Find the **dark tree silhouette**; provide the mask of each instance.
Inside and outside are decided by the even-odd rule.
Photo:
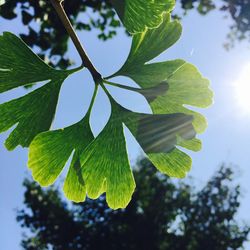
[[[235,220],[235,215],[240,205],[240,187],[234,184],[234,173],[230,167],[221,167],[201,191],[196,191],[192,182],[175,181],[158,173],[148,161],[144,160],[133,170],[137,183],[137,189],[130,204],[126,209],[113,211],[107,207],[103,196],[96,200],[88,200],[80,204],[74,204],[64,201],[60,193],[55,187],[44,190],[32,181],[25,179],[24,184],[26,190],[24,202],[26,208],[18,212],[17,220],[28,232],[22,241],[22,249],[35,250],[53,249],[58,250],[74,250],[78,249],[85,250],[115,250],[119,249],[124,250],[215,250],[240,249],[246,240],[250,230],[250,225],[244,225]]]
[[[182,7],[186,13],[192,9],[196,9],[201,15],[205,15],[213,10],[218,9],[224,13],[226,17],[230,17],[233,21],[228,34],[226,43],[224,44],[226,49],[230,49],[234,47],[236,41],[247,40],[250,42],[250,0],[192,0],[180,0]]]
[[[61,68],[67,68],[72,62],[67,58],[66,54],[68,47],[68,36],[48,0],[31,1],[29,0],[7,0],[5,4],[0,7],[0,14],[3,18],[11,20],[20,17],[24,25],[28,27],[28,32],[21,31],[20,35],[26,43],[32,47],[36,46],[39,50],[39,55],[44,59],[45,55],[50,59],[50,63]],[[108,0],[75,0],[73,1],[65,0],[65,9],[76,30],[92,30],[94,29],[98,31],[98,37],[104,41],[116,35],[117,28],[121,26]],[[246,39],[250,40],[250,0],[176,0],[180,2],[185,13],[192,9],[196,9],[200,14],[204,15],[215,9],[219,9],[233,20],[225,47],[229,49],[233,47],[235,41]]]

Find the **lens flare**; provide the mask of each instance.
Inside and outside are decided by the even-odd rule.
[[[242,112],[246,114],[250,115],[250,63],[243,67],[238,79],[236,80],[234,84],[235,88],[235,94],[237,102],[240,107]]]

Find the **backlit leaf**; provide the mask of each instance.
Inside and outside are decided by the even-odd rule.
[[[103,130],[91,144],[84,151],[81,156],[82,174],[86,184],[87,194],[90,198],[97,199],[102,193],[106,192],[106,198],[109,206],[114,209],[126,207],[130,200],[135,188],[135,184],[128,158],[126,148],[126,144],[123,132],[123,127],[120,115],[119,114],[119,110],[113,102],[112,107],[112,114],[107,124]]]
[[[16,125],[15,129],[14,129],[5,143],[7,149],[12,150],[17,146],[20,145],[24,147],[28,147],[33,138],[40,132],[45,131],[49,129],[54,116],[55,111],[59,92],[62,82],[50,82],[42,87],[28,94],[27,95],[0,105],[0,132],[6,131],[13,126]]]
[[[24,147],[28,147],[32,140],[38,133],[49,130],[55,113],[60,89],[63,82],[69,75],[77,70],[61,71],[53,69],[46,64],[33,53],[21,39],[10,33],[6,32],[0,37],[0,93],[7,91],[20,86],[47,80],[47,83],[43,86],[22,97],[7,102],[0,105],[0,132],[6,131],[16,124],[15,128],[11,133],[5,144],[8,149],[11,150],[20,145]]]
[[[169,13],[164,16],[163,22],[160,26],[155,29],[146,30],[142,33],[136,34],[133,37],[132,43],[131,47],[130,52],[126,61],[122,68],[119,70],[117,74],[125,74],[133,70],[135,65],[142,65],[158,56],[159,55],[173,45],[180,38],[182,31],[181,24],[177,21],[171,21]]]
[[[175,4],[175,0],[110,0],[124,25],[130,33],[135,34],[133,33],[143,32],[147,28],[154,28],[158,26],[162,21],[162,17],[164,12],[170,12],[173,8]]]
[[[110,97],[112,109],[111,116],[105,128],[97,137],[83,152],[81,156],[82,175],[86,184],[87,194],[90,198],[98,198],[102,193],[106,192],[106,198],[109,206],[114,209],[126,207],[130,200],[135,187],[134,181],[127,156],[126,145],[123,129],[123,123],[127,126],[135,137],[149,158],[159,170],[171,176],[180,177],[184,177],[191,165],[191,158],[177,149],[176,146],[178,136],[187,139],[192,139],[196,135],[192,125],[192,116],[188,116],[183,114],[157,115],[135,113],[124,108],[117,103]],[[183,160],[179,160],[180,155]],[[166,160],[171,157],[170,161]]]
[[[207,126],[207,123],[204,117],[197,112],[191,110],[184,105],[187,105],[202,108],[209,106],[212,102],[212,92],[209,87],[209,81],[201,76],[196,67],[182,60],[171,61],[143,65],[137,67],[138,71],[135,68],[133,72],[125,74],[134,80],[137,84],[144,89],[137,91],[146,97],[151,107],[154,114],[166,114],[179,112],[189,114],[194,116],[194,121],[193,123],[197,133],[203,133]]]
[[[188,142],[195,139],[196,132],[195,131],[192,124],[193,116],[182,114],[182,113],[154,115],[150,114],[142,114],[136,113],[120,108],[120,114],[123,113],[123,123],[127,126],[138,142],[148,157],[158,170],[172,177],[183,178],[190,169],[191,165],[191,158],[176,147],[180,139]]]
[[[0,105],[0,133],[14,127],[6,143],[6,147],[11,150],[20,145],[26,147],[30,146],[28,165],[35,180],[43,186],[47,186],[54,183],[62,171],[72,155],[72,159],[63,189],[67,198],[76,202],[84,201],[86,196],[95,199],[105,192],[108,205],[114,209],[127,207],[135,188],[135,183],[129,162],[124,133],[124,125],[128,128],[148,157],[158,170],[172,177],[183,178],[191,168],[192,160],[181,148],[196,151],[201,150],[201,142],[195,135],[204,131],[207,125],[204,117],[196,111],[192,110],[193,107],[204,108],[211,104],[213,95],[208,83],[194,66],[182,60],[175,60],[163,62],[150,62],[173,45],[180,37],[182,30],[179,21],[171,21],[170,12],[173,8],[174,0],[110,0],[114,7],[129,32],[134,34],[131,48],[127,59],[119,71],[106,79],[99,79],[95,83],[95,91],[86,116],[79,122],[63,129],[49,131],[55,113],[61,85],[68,76],[81,68],[64,71],[53,69],[46,64],[29,49],[23,41],[14,35],[7,32],[0,36],[0,93],[19,87],[39,82],[47,81],[43,86],[23,96]],[[103,84],[109,84],[137,92],[144,96],[151,108],[152,114],[137,113],[126,109],[116,102]],[[110,99],[111,107],[111,113],[108,123],[95,139],[92,133],[89,123],[89,119],[99,84]],[[134,88],[110,82],[110,77],[123,76],[131,78],[140,87]]]
[[[41,133],[35,137],[30,146],[28,166],[31,169],[33,177],[41,186],[48,186],[54,183],[57,178],[63,169],[72,152],[74,152],[68,173],[64,185],[64,192],[67,198],[76,202],[84,201],[86,194],[85,185],[81,175],[79,156],[85,148],[94,138],[89,125],[89,117],[87,116],[81,121],[73,125],[63,129]]]
[[[169,16],[166,16],[163,23],[157,28],[153,30],[148,30],[141,34],[136,34],[133,38],[131,49],[128,58],[122,68],[115,74],[113,76],[123,75],[129,77],[135,81],[143,89],[137,91],[145,96],[151,106],[153,113],[158,114],[184,113],[194,116],[193,124],[197,132],[200,133],[204,131],[207,125],[204,117],[198,113],[186,108],[185,105],[195,106],[203,108],[209,106],[212,102],[212,92],[209,88],[209,81],[203,78],[196,68],[192,65],[182,60],[177,60],[148,64],[147,62],[153,59],[176,42],[180,38],[181,30],[180,24],[176,21],[172,22]]]
[[[4,32],[2,36],[0,36],[0,93],[4,92],[17,87],[26,85],[51,79],[66,78],[69,73],[66,71],[59,71],[54,69],[50,67],[41,60],[37,55],[33,53],[27,45],[19,38],[13,34],[8,32]]]
[[[135,91],[143,95],[148,102],[152,110],[153,114],[172,115],[182,114],[188,117],[192,116],[192,125],[195,130],[193,136],[187,137],[175,136],[173,146],[177,145],[186,148],[190,150],[197,151],[201,149],[201,141],[194,137],[195,133],[200,133],[204,131],[207,125],[205,118],[200,114],[190,109],[185,105],[205,108],[211,104],[213,95],[210,89],[208,80],[203,78],[196,68],[192,65],[182,60],[177,60],[155,63],[149,63],[149,61],[155,58],[175,43],[179,38],[181,34],[181,25],[176,21],[172,22],[169,15],[165,15],[163,23],[158,28],[144,31],[143,33],[134,35],[130,52],[126,61],[120,70],[109,78],[117,76],[125,76],[129,77],[137,83],[141,88],[129,88],[130,90]],[[191,158],[179,149],[174,147],[172,151],[164,152],[164,143],[158,145],[163,152],[148,152],[148,156],[157,168],[168,175],[178,177],[183,177],[190,168],[191,164]],[[149,138],[148,144],[153,147],[152,141],[155,137],[161,137],[162,141],[169,141],[170,145],[173,138],[169,138],[164,132],[160,133],[161,128],[154,118],[150,118],[152,123],[151,128],[147,127],[150,131],[155,131]],[[176,129],[185,125],[185,120],[176,119],[176,124],[172,123]],[[146,153],[145,145],[141,144],[137,134],[136,137]],[[166,120],[165,126],[171,126],[171,122]]]

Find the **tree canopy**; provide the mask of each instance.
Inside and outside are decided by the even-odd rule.
[[[200,191],[196,190],[192,181],[181,181],[177,182],[164,175],[157,173],[154,167],[146,160],[141,160],[134,169],[134,174],[138,188],[134,194],[131,202],[126,209],[113,211],[106,205],[104,195],[96,200],[88,200],[84,203],[76,204],[65,201],[56,187],[43,189],[34,182],[27,179],[24,181],[25,193],[24,199],[25,209],[18,211],[17,219],[27,233],[22,239],[22,248],[28,250],[42,250],[46,249],[63,250],[74,250],[78,249],[85,250],[107,249],[111,250],[122,249],[149,249],[179,250],[188,249],[192,250],[209,249],[223,250],[230,249],[240,249],[246,241],[250,230],[250,226],[237,221],[235,217],[240,205],[241,190],[239,185],[235,184],[235,173],[230,167],[222,166]]]
[[[50,59],[50,63],[61,68],[66,68],[73,62],[69,60],[66,54],[68,47],[68,36],[50,3],[45,0],[36,1],[20,0],[11,0],[0,6],[0,16],[6,19],[11,20],[17,18],[21,18],[23,24],[27,27],[28,31],[19,33],[23,40],[30,46],[39,48],[39,56],[44,59],[46,55]],[[98,36],[101,40],[106,40],[115,36],[117,32],[117,28],[121,26],[120,23],[113,10],[109,0],[83,0],[71,1],[65,0],[65,9],[76,30],[97,30]],[[250,0],[223,0],[219,1],[215,0],[176,0],[180,2],[184,14],[187,14],[190,10],[195,9],[202,15],[206,15],[213,10],[218,9],[233,20],[232,24],[229,28],[228,35],[224,46],[229,49],[233,47],[236,41],[250,39]]]

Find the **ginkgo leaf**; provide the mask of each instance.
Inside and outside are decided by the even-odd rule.
[[[28,167],[32,172],[33,177],[41,186],[48,186],[54,183],[57,178],[60,174],[73,151],[74,153],[66,179],[64,185],[64,192],[67,198],[76,202],[84,201],[86,194],[85,185],[81,175],[79,156],[85,148],[94,138],[89,125],[89,118],[87,115],[83,120],[69,127],[62,129],[41,133],[35,137],[30,146],[29,153]]]
[[[8,32],[4,32],[2,36],[0,36],[0,93],[4,92],[13,88],[29,84],[43,81],[51,79],[66,78],[69,73],[68,71],[62,71],[56,70],[52,68],[46,64],[35,54],[32,51],[22,40],[13,34]]]
[[[163,22],[158,28],[151,30],[147,30],[141,34],[136,34],[133,38],[131,49],[128,57],[125,63],[120,70],[111,77],[121,75],[129,77],[135,81],[142,89],[136,90],[145,96],[151,107],[154,114],[164,114],[183,113],[195,116],[194,117],[193,124],[197,132],[200,133],[204,131],[207,125],[205,118],[200,114],[189,109],[184,106],[185,105],[200,107],[204,108],[210,105],[212,101],[212,92],[209,88],[209,81],[203,78],[196,68],[192,65],[182,60],[178,60],[155,63],[147,63],[160,54],[176,42],[179,38],[181,34],[181,26],[177,21],[171,22],[169,15],[166,15]],[[197,144],[193,149],[197,148]]]
[[[158,170],[172,177],[183,178],[190,169],[191,165],[191,158],[176,147],[180,139],[187,141],[193,140],[196,134],[192,124],[193,116],[187,115],[181,113],[156,115],[135,113],[124,109],[125,108],[120,107],[120,116],[122,113],[123,119],[123,123],[127,126],[138,142],[148,157]]]
[[[181,178],[185,176],[190,169],[192,161],[190,157],[175,146],[183,147],[190,150],[197,151],[201,149],[201,141],[195,137],[195,133],[200,133],[204,131],[207,125],[206,120],[202,115],[188,108],[186,105],[204,108],[211,104],[213,95],[210,89],[208,80],[203,78],[196,68],[192,65],[182,60],[177,60],[155,63],[149,63],[149,61],[155,58],[175,43],[179,38],[181,34],[181,25],[176,21],[172,22],[169,15],[165,15],[163,23],[158,28],[144,31],[143,33],[134,35],[130,52],[126,61],[119,71],[110,77],[121,76],[125,76],[129,77],[137,83],[141,88],[123,87],[142,94],[146,98],[154,115],[167,115],[175,117],[176,121],[163,118],[160,123],[157,116],[147,117],[148,122],[144,121],[147,125],[144,127],[138,125],[136,131],[131,124],[123,121],[131,131],[153,164],[162,172],[168,175]],[[183,127],[192,134],[186,137],[176,132]],[[186,123],[184,117],[194,117]],[[132,124],[136,123],[137,118],[132,118]],[[147,136],[147,139],[142,140],[141,135]],[[113,85],[121,87],[118,83]],[[178,115],[184,119],[178,119]],[[158,147],[157,151],[152,150]],[[167,131],[171,131],[170,136]],[[164,151],[164,148],[169,150]]]
[[[159,171],[173,177],[183,178],[191,168],[192,160],[180,147],[195,151],[201,150],[201,141],[196,138],[196,134],[203,132],[206,127],[206,120],[202,115],[190,108],[194,107],[205,108],[212,103],[212,93],[210,89],[208,80],[204,79],[194,66],[182,60],[177,60],[155,63],[150,62],[174,44],[180,37],[182,30],[179,21],[171,21],[169,13],[174,5],[174,0],[111,0],[119,16],[129,32],[134,34],[131,49],[127,59],[119,71],[106,79],[98,78],[95,83],[95,90],[86,116],[80,122],[63,129],[49,131],[56,109],[60,88],[65,79],[71,74],[82,68],[64,71],[51,68],[32,52],[23,41],[14,35],[7,32],[0,36],[0,93],[28,84],[46,81],[45,85],[23,96],[0,105],[0,133],[14,127],[6,143],[6,147],[11,150],[20,145],[25,147],[30,146],[28,165],[35,180],[43,186],[47,186],[54,183],[62,171],[72,155],[72,159],[64,185],[63,189],[67,198],[76,202],[84,201],[87,194],[93,200],[105,192],[108,205],[114,209],[127,207],[135,188],[135,183],[129,162],[124,133],[124,125],[128,128],[142,148],[147,156]],[[118,104],[105,88],[104,84],[112,84],[118,87],[122,87],[142,94],[150,105],[153,114],[144,114],[130,111]],[[108,123],[95,139],[92,133],[89,123],[89,119],[99,84],[103,88],[111,103],[111,113]],[[140,88],[134,88],[109,82],[108,78],[122,76],[128,77],[138,84]],[[94,66],[88,61],[89,67],[93,70]]]
[[[126,148],[126,144],[123,132],[123,127],[121,119],[119,115],[119,110],[113,103],[112,108],[112,114],[107,124],[101,133],[97,137],[83,152],[81,156],[82,175],[86,185],[87,194],[90,198],[97,199],[102,193],[106,192],[106,199],[109,206],[114,209],[126,207],[130,200],[135,188],[135,184],[128,158]]]
[[[106,198],[109,206],[114,209],[126,207],[129,202],[133,193],[135,186],[130,166],[127,157],[126,144],[123,129],[123,123],[127,126],[135,137],[149,158],[156,166],[159,170],[171,176],[180,177],[184,177],[191,165],[191,158],[176,148],[177,138],[180,137],[187,139],[193,139],[196,134],[192,125],[192,116],[182,114],[160,115],[143,114],[137,113],[127,110],[114,101],[109,95],[112,109],[111,116],[105,128],[97,137],[83,152],[81,156],[81,165],[83,178],[86,184],[87,194],[90,198],[98,198],[102,193],[106,192]],[[171,156],[175,157],[170,161],[166,161]],[[180,155],[182,160],[177,159]]]
[[[55,113],[60,89],[63,82],[69,75],[78,70],[76,69],[65,71],[56,70],[50,67],[31,51],[24,42],[13,34],[6,32],[0,37],[0,92],[4,92],[17,87],[46,80],[49,81],[45,85],[20,98],[9,101],[0,105],[0,132],[5,131],[16,125],[5,144],[8,149],[11,150],[20,145],[24,147],[28,147],[32,140],[38,133],[49,130]]]
[[[166,50],[178,41],[180,37],[182,32],[182,28],[181,24],[177,21],[171,21],[171,18],[169,14],[166,14],[161,25],[155,29],[150,29],[146,30],[142,33],[136,34],[133,37],[131,48],[128,57],[126,61],[122,67],[115,75],[124,74],[128,73],[129,71],[133,71],[134,65],[142,65],[156,57]]]
[[[189,114],[194,116],[194,120],[193,123],[197,133],[203,133],[207,126],[206,120],[202,115],[197,112],[193,111],[183,105],[196,106],[194,107],[205,108],[211,104],[213,95],[209,87],[209,81],[201,76],[196,67],[182,60],[176,60],[172,61],[141,65],[136,68],[139,70],[126,74],[144,89],[138,89],[137,92],[142,93],[148,101],[152,109],[153,113],[158,114],[181,113]]]
[[[147,28],[154,28],[158,26],[162,21],[162,17],[164,12],[171,12],[175,4],[175,0],[110,0],[115,9],[118,14],[124,25],[130,33],[135,34],[133,33],[143,32]]]
[[[200,151],[202,147],[202,143],[200,139],[194,138],[190,140],[186,140],[182,138],[177,138],[177,145],[179,146],[187,149],[196,152]]]
[[[28,94],[27,95],[0,105],[0,132],[6,131],[14,125],[17,124],[17,125],[8,138],[5,143],[7,149],[12,150],[17,146],[20,145],[24,147],[28,147],[33,138],[40,132],[45,131],[49,129],[54,116],[55,111],[59,92],[62,82],[50,82],[42,87]]]

